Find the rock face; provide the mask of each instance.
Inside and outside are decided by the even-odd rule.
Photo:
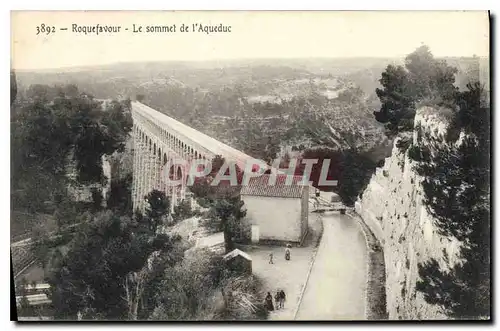
[[[419,278],[418,271],[418,264],[434,258],[444,267],[448,267],[457,261],[456,255],[459,251],[459,243],[454,239],[441,236],[437,233],[433,220],[422,201],[423,192],[420,183],[421,178],[412,170],[414,162],[409,159],[407,153],[402,153],[396,145],[401,138],[397,138],[394,144],[391,156],[386,158],[384,166],[377,169],[361,198],[356,203],[356,211],[373,232],[383,246],[386,270],[386,281],[387,309],[390,319],[446,319],[437,306],[426,303],[422,294],[416,291],[416,283]],[[415,120],[416,125],[434,135],[441,135],[446,132],[447,122],[443,112],[427,107],[418,110]],[[419,139],[419,134],[416,129],[413,138],[413,143],[426,144],[425,139]]]

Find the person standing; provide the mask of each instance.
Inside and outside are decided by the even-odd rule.
[[[278,290],[275,295],[275,297],[276,309],[280,309],[281,305],[281,294],[279,290]]]
[[[266,297],[265,300],[265,305],[267,310],[270,311],[274,311],[273,299],[271,294],[272,293],[268,292]]]
[[[290,260],[290,256],[291,252],[290,250],[291,246],[290,244],[287,244],[285,251],[285,258],[287,261]]]
[[[270,253],[269,256],[269,264],[274,264],[273,261],[273,253]]]
[[[280,303],[280,307],[283,308],[284,308],[284,303],[286,300],[286,296],[284,291],[282,290],[279,291]]]

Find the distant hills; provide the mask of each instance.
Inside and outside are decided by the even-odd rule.
[[[242,85],[248,87],[257,85],[268,84],[272,81],[283,81],[300,79],[325,78],[329,77],[342,78],[357,85],[368,95],[374,92],[382,73],[389,64],[403,64],[404,59],[400,58],[322,58],[300,59],[255,59],[227,60],[199,62],[195,61],[189,62],[178,61],[174,62],[144,62],[118,63],[107,65],[65,68],[31,71],[19,70],[15,71],[20,88],[35,84],[75,84],[99,98],[113,98],[126,93],[138,93],[138,86],[172,85],[180,87],[184,86],[201,89],[217,89],[230,85]],[[478,75],[473,72],[478,72],[481,79],[489,88],[489,58],[458,58],[450,57],[445,59],[449,64],[458,68],[457,85],[464,87],[470,76]]]

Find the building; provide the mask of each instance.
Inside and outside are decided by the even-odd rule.
[[[274,241],[284,241],[289,242],[302,243],[307,233],[308,225],[309,186],[301,184],[303,176],[290,176],[290,184],[286,180],[288,176],[284,174],[277,175],[264,175],[257,177],[251,178],[248,184],[242,187],[241,196],[247,210],[246,221],[250,223],[252,227],[252,237],[254,242],[259,240]],[[269,180],[276,176],[276,180],[274,184]],[[258,240],[254,238],[258,232]]]
[[[248,274],[248,275],[252,274],[252,260],[250,256],[246,253],[238,249],[235,249],[229,253],[223,256],[223,260],[228,268],[230,270],[240,274]]]

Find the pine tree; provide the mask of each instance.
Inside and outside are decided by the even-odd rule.
[[[489,106],[482,102],[482,90],[479,84],[468,84],[468,91],[457,94],[456,101],[458,109],[445,138],[436,138],[427,133],[423,137],[426,143],[410,147],[409,156],[417,162],[415,169],[423,178],[424,203],[434,219],[439,233],[444,236],[454,237],[463,242],[459,257],[464,261],[455,265],[449,270],[442,270],[435,258],[419,265],[419,273],[421,280],[417,282],[417,290],[423,293],[426,301],[440,306],[447,315],[453,318],[481,318],[490,316],[490,187],[490,145]]]
[[[454,85],[457,69],[447,65],[445,61],[441,61],[434,58],[428,46],[425,45],[418,48],[406,57],[404,67],[400,65],[389,65],[383,73],[380,82],[383,88],[377,88],[376,93],[382,103],[380,111],[373,112],[376,120],[385,124],[387,135],[392,136],[400,132],[404,132],[413,130],[413,122],[416,110],[417,103],[422,101],[428,99],[447,104],[454,100],[457,89]]]

